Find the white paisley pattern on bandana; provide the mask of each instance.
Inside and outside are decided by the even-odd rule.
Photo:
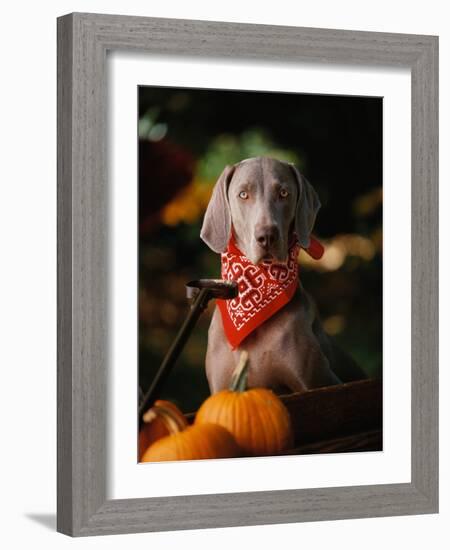
[[[224,280],[232,280],[237,282],[239,294],[234,300],[217,300],[217,305],[221,313],[225,333],[232,348],[236,347],[254,330],[286,304],[293,296],[298,286],[298,264],[297,260],[300,248],[296,241],[290,248],[287,264],[282,264],[271,261],[265,261],[258,265],[253,264],[236,246],[232,237],[226,251],[221,255],[222,261],[221,275]]]

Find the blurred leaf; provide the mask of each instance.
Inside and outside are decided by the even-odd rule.
[[[239,135],[227,134],[221,134],[216,137],[203,155],[199,160],[197,167],[197,174],[199,178],[208,181],[215,181],[227,164],[232,164],[237,163],[244,159],[256,156],[271,156],[283,160],[295,163],[299,166],[300,162],[299,155],[292,150],[286,149],[276,146],[270,137],[267,131],[260,128],[252,128]]]

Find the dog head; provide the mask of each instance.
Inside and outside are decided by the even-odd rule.
[[[279,262],[287,262],[291,233],[295,231],[301,246],[307,248],[320,204],[317,194],[310,184],[292,164],[267,157],[257,157],[245,160],[233,166],[226,166],[215,185],[203,222],[200,236],[213,251],[220,253],[226,250],[232,230],[238,247],[252,263],[256,264],[269,259]]]

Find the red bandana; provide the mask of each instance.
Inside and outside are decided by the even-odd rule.
[[[222,263],[221,275],[223,280],[235,280],[238,284],[239,294],[234,300],[216,300],[222,318],[225,334],[233,350],[254,330],[291,300],[298,286],[298,257],[300,246],[297,241],[290,247],[287,264],[282,264],[269,260],[255,266],[237,247],[232,235],[227,250],[221,255]],[[311,236],[311,244],[307,251],[314,259],[319,259],[323,253],[323,246]]]

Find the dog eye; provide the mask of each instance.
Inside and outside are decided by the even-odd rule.
[[[282,189],[279,194],[280,197],[283,198],[283,199],[288,197],[289,193],[286,189]]]
[[[246,200],[248,197],[248,193],[246,191],[242,191],[239,193],[239,197],[244,200]]]

